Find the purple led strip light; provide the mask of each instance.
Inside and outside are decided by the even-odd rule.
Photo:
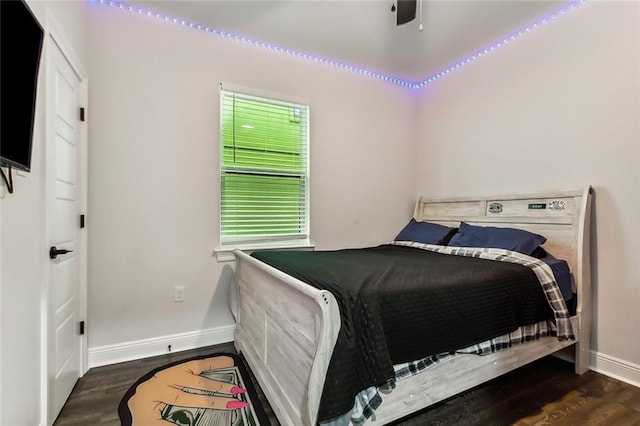
[[[285,54],[365,76],[412,89],[420,89],[462,67],[476,60],[490,52],[509,43],[573,10],[584,4],[588,0],[574,0],[570,4],[530,25],[519,31],[513,33],[491,45],[474,53],[466,58],[423,80],[418,82],[406,80],[333,60],[256,40],[237,34],[224,31],[178,18],[129,5],[122,2],[111,0],[98,0],[98,3],[146,16],[153,17],[171,23],[216,35],[227,39],[272,51]]]
[[[513,33],[485,48],[478,51],[464,59],[425,79],[419,82],[415,82],[411,83],[411,87],[415,89],[419,89],[427,85],[476,60],[490,52],[509,43],[510,42],[519,38],[571,11],[586,3],[586,0],[574,0],[573,2],[557,11],[529,25],[523,29]]]

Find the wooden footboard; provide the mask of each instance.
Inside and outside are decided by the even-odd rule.
[[[238,303],[237,310],[235,342],[236,349],[244,355],[280,422],[284,425],[315,425],[325,377],[340,327],[339,309],[334,296],[329,292],[311,287],[239,251],[235,251],[237,262],[234,284],[231,291],[235,291]]]
[[[547,237],[546,249],[557,257],[568,261],[575,281],[578,298],[577,315],[572,318],[577,340],[561,342],[554,338],[545,338],[486,356],[462,355],[443,362],[424,373],[401,381],[393,392],[388,395],[369,423],[382,424],[403,417],[570,345],[576,345],[576,373],[581,374],[588,370],[592,307],[590,271],[590,229],[591,191],[590,186],[583,191],[523,196],[427,201],[420,199],[416,206],[415,220],[430,220],[454,226],[463,221],[489,226],[510,226],[541,233]],[[340,317],[337,302],[331,293],[317,289],[251,257],[236,249],[236,272],[232,289],[237,299],[235,346],[245,357],[279,420],[285,426],[315,426],[325,377],[340,327]]]

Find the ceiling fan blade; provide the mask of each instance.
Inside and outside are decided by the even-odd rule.
[[[401,25],[409,22],[415,19],[416,15],[416,4],[417,0],[397,0],[397,25]]]

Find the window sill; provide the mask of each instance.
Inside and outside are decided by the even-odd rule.
[[[218,262],[231,262],[236,260],[233,251],[237,249],[247,252],[251,252],[257,250],[281,250],[285,249],[302,250],[313,250],[316,246],[308,240],[302,240],[300,241],[285,241],[265,243],[241,244],[230,246],[232,245],[221,247],[215,250],[213,254]]]

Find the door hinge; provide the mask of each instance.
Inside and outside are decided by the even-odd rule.
[[[85,109],[86,108],[82,107],[80,109],[80,121],[83,122],[85,121]]]
[[[84,335],[85,333],[85,321],[80,321],[79,325],[79,329],[80,335]]]
[[[80,229],[85,228],[85,216],[86,215],[82,214],[80,216]]]

